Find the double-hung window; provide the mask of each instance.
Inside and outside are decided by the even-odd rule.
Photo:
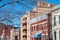
[[[59,32],[59,40],[60,40],[60,30]]]
[[[56,40],[56,31],[54,31],[54,40]]]
[[[59,25],[60,23],[60,15],[59,17]]]
[[[54,17],[54,26],[56,26],[56,17]]]

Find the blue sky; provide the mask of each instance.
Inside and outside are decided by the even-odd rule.
[[[60,0],[49,0],[46,2],[50,2],[48,3],[59,5],[60,4]]]
[[[19,24],[20,23],[20,17],[24,14],[25,14],[26,11],[32,10],[35,6],[30,4],[26,4],[27,1],[29,3],[29,1],[28,0],[23,1],[21,3],[26,4],[28,7],[24,7],[21,4],[18,4],[18,3],[13,3],[12,5],[14,5],[14,6],[11,6],[11,4],[8,4],[0,8],[0,17],[3,17],[4,18],[3,16],[5,13],[9,13],[10,16],[13,16],[15,14],[15,16],[18,16],[18,18],[15,18],[15,19],[11,19],[14,24]],[[51,4],[56,4],[56,5],[59,5],[60,4],[60,0],[44,0],[44,2],[47,2]],[[2,1],[0,1],[0,6],[11,1],[11,0],[2,0]],[[3,13],[3,11],[1,11],[1,10],[6,10],[11,12],[5,12]],[[17,25],[14,25],[15,27],[19,27]],[[20,14],[17,14],[17,13],[20,13]],[[30,7],[29,9],[28,7]],[[15,0],[12,0],[15,1]],[[32,2],[32,1],[31,1]],[[18,15],[19,15],[19,16]],[[9,17],[8,17],[9,18]]]

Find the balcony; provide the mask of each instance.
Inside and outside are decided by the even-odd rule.
[[[23,35],[27,35],[27,29],[23,29]]]
[[[21,29],[27,29],[27,27],[25,26]]]
[[[27,40],[27,35],[23,35],[23,40]]]
[[[23,26],[27,26],[27,23],[23,23]]]
[[[28,34],[23,32],[23,35],[27,35]]]
[[[23,38],[23,40],[27,40],[27,38]]]
[[[27,23],[27,20],[23,20],[22,24],[23,23]]]
[[[23,29],[27,29],[27,23],[23,23]]]
[[[27,17],[25,18],[23,18],[23,23],[27,23]]]

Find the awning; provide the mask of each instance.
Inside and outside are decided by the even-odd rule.
[[[36,33],[32,35],[33,38],[37,37],[41,37],[43,35],[40,33]]]

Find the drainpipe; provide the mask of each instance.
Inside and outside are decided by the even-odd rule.
[[[48,40],[50,40],[50,13],[48,13]]]

